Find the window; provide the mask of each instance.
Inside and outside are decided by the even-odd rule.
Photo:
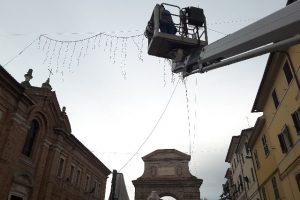
[[[98,183],[97,190],[97,196],[100,196],[101,192],[101,185],[102,184]]]
[[[249,190],[249,179],[246,175],[244,178],[244,182],[245,181],[247,185],[247,189]]]
[[[296,178],[297,185],[298,187],[299,192],[300,190],[300,173],[298,173],[295,178]]]
[[[241,158],[243,165],[245,163],[244,156],[242,152],[241,154]]]
[[[89,185],[90,177],[88,174],[86,177],[85,190],[86,191],[90,190],[89,189]]]
[[[267,200],[265,189],[263,186],[261,189],[262,196],[263,198],[263,200]]]
[[[90,193],[95,193],[96,195],[96,190],[97,188],[96,189],[97,185],[96,179],[93,184],[93,188],[92,186]]]
[[[243,184],[242,177],[243,176],[239,175],[239,179],[241,190],[242,192],[244,189],[244,185]]]
[[[251,173],[253,182],[255,182],[255,176],[253,168],[251,168]]]
[[[57,174],[58,177],[62,177],[63,173],[65,159],[61,157],[59,161],[59,164]]]
[[[74,181],[74,174],[75,166],[73,165],[71,165],[70,173],[70,177],[68,178],[70,178],[70,182],[73,183]]]
[[[238,191],[238,189],[236,184],[234,184],[235,192],[236,194]]]
[[[272,93],[272,97],[274,104],[275,108],[277,109],[279,105],[279,102],[277,94],[275,90],[275,88]]]
[[[31,123],[30,127],[27,133],[26,139],[22,150],[22,154],[26,155],[26,156],[30,157],[32,152],[32,148],[34,143],[35,138],[38,132],[39,128],[38,122],[35,120],[34,119]]]
[[[248,143],[246,141],[245,146],[247,156],[249,153]]]
[[[260,167],[260,162],[258,157],[257,150],[256,150],[252,153],[254,153],[254,157],[257,168],[258,170]]]
[[[79,168],[76,173],[75,184],[77,187],[80,183],[80,179],[81,171]]]
[[[286,125],[283,129],[282,133],[279,134],[278,137],[282,151],[282,153],[286,153],[291,149],[293,145],[291,140],[289,131],[287,126]]]
[[[276,182],[276,178],[274,175],[272,178],[272,184],[275,197],[276,200],[279,200],[280,198],[278,187]]]
[[[11,194],[10,200],[23,200],[23,198],[18,196],[12,195]]]
[[[291,72],[291,67],[288,61],[286,61],[283,68],[284,73],[288,84],[290,84],[291,80],[292,82],[293,77],[292,70]]]
[[[3,118],[4,116],[4,110],[3,112],[0,108],[0,123]]]
[[[262,138],[262,142],[265,155],[267,157],[269,154],[270,153],[269,150],[267,142],[265,135],[263,135]]]
[[[296,131],[297,131],[298,135],[300,134],[300,113],[299,108],[298,110],[293,113],[292,112],[292,117]]]
[[[236,168],[236,161],[234,157],[234,168]]]

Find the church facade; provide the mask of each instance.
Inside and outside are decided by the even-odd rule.
[[[105,194],[107,177],[111,173],[109,169],[78,140],[71,132],[71,127],[67,116],[65,107],[60,108],[56,95],[49,83],[49,79],[40,87],[31,86],[30,81],[32,78],[32,70],[29,70],[25,76],[25,80],[21,83],[17,82],[4,68],[0,66],[0,189],[0,199],[17,200],[72,200],[82,200],[86,199],[93,200],[104,200]]]

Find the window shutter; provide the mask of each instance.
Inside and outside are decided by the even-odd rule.
[[[283,68],[286,79],[288,84],[290,84],[291,80],[292,82],[293,76],[292,71],[291,70],[290,65],[287,60]]]
[[[296,181],[298,186],[299,192],[300,190],[300,173],[298,173],[295,178],[296,178]]]
[[[300,131],[300,120],[298,112],[297,111],[293,113],[292,112],[292,117],[297,133],[299,133]]]
[[[279,190],[277,185],[276,178],[273,176],[271,180],[272,182],[273,190],[275,197],[276,200],[279,200],[280,198]]]
[[[273,89],[272,96],[272,97],[274,104],[275,108],[277,109],[279,105],[279,102],[277,94],[275,90],[276,89]]]
[[[284,141],[284,137],[282,133],[278,135],[278,137],[282,151],[282,153],[286,153],[287,152],[287,148]]]
[[[288,142],[289,147],[288,145],[288,147],[292,148],[293,147],[293,143],[291,137],[288,127],[286,127],[286,135]]]

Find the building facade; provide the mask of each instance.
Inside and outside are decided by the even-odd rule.
[[[244,199],[251,199],[255,200],[260,199],[256,175],[254,169],[253,163],[251,158],[251,154],[248,148],[248,141],[250,137],[253,132],[253,128],[251,128],[242,130],[241,134],[237,136],[233,136],[229,147],[225,161],[226,162],[230,163],[230,167],[227,171],[225,177],[227,179],[228,187],[228,192],[231,199],[241,200]]]
[[[251,199],[274,200],[284,199],[293,200],[300,199],[300,83],[299,79],[300,75],[300,58],[299,54],[300,50],[300,44],[282,50],[273,52],[270,55],[252,108],[252,112],[259,112],[263,115],[258,118],[250,134],[244,133],[245,137],[243,137],[243,130],[240,136],[233,136],[229,148],[226,159],[231,165],[231,173],[226,173],[227,182],[232,181],[234,185],[228,187],[231,199]],[[287,0],[287,6],[292,6],[296,0]],[[239,174],[244,175],[244,186],[241,185],[242,179],[238,178]],[[248,191],[240,191],[239,187],[248,189]],[[252,182],[255,183],[252,188],[247,184]],[[238,163],[242,167],[238,170]],[[243,149],[241,145],[246,145]],[[240,142],[237,144],[238,137]],[[238,182],[238,187],[235,186]]]
[[[237,156],[239,159],[238,161],[240,169],[240,174],[239,178],[241,183],[243,183],[244,187],[244,194],[241,199],[245,199],[254,200],[260,199],[260,196],[258,190],[258,184],[256,175],[252,158],[251,157],[251,152],[249,151],[248,144],[249,139],[253,133],[253,128],[248,128],[250,129],[245,129],[241,131],[239,142],[236,151]]]
[[[226,157],[225,162],[226,162],[230,163],[230,167],[227,171],[226,175],[225,176],[230,184],[229,187],[230,192],[232,200],[233,199],[237,199],[239,196],[239,190],[238,173],[236,172],[237,164],[237,157],[235,153],[239,141],[239,137],[241,136],[233,136],[230,143]]]
[[[300,49],[300,45],[295,45],[284,51],[271,53],[252,109],[253,112],[262,112],[263,116],[258,120],[257,125],[256,132],[251,139],[250,146],[254,158],[256,163],[256,168],[260,191],[263,199],[300,199],[300,108],[300,92],[299,73],[300,59],[299,55]]]
[[[71,132],[71,127],[67,116],[65,107],[61,110],[55,92],[53,92],[48,80],[40,87],[35,87],[31,86],[30,81],[32,77],[32,69],[25,76],[25,81],[20,84],[0,65],[0,189],[0,199],[17,200],[56,200],[60,199],[67,200],[96,199],[103,200],[105,193],[107,176],[110,174],[110,170],[85,147]]]

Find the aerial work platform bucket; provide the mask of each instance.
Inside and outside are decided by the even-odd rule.
[[[202,48],[207,45],[207,39],[206,22],[204,14],[202,9],[193,7],[185,8],[181,9],[176,6],[168,4],[157,4],[155,7],[150,20],[146,28],[145,35],[148,39],[148,54],[159,57],[175,60],[182,60],[185,56],[190,54],[194,51]],[[168,11],[165,7],[170,7],[176,10],[177,14],[173,12]],[[173,21],[173,17],[177,19],[177,23]]]

